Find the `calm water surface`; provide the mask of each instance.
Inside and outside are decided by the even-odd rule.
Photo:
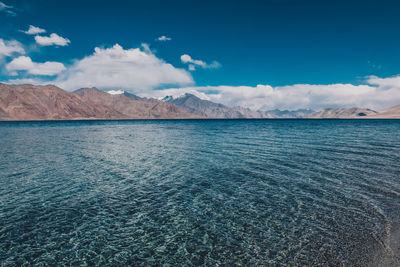
[[[400,260],[400,121],[386,120],[190,120],[186,121],[121,121],[0,123],[0,261],[2,266],[29,265],[84,265],[195,266],[273,265],[370,266],[399,266]]]

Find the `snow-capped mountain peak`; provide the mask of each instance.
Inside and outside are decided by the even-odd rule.
[[[124,94],[125,91],[123,90],[109,90],[111,91],[108,91],[106,92],[112,95],[115,95]]]

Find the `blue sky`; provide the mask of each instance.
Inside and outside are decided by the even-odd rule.
[[[0,40],[10,47],[12,41],[18,41],[24,49],[24,54],[16,51],[0,57],[1,70],[0,80],[7,81],[30,79],[39,83],[56,80],[70,90],[80,85],[60,82],[61,76],[74,78],[70,70],[76,62],[94,54],[95,46],[104,52],[118,44],[122,47],[123,51],[135,48],[152,55],[146,62],[152,62],[163,69],[167,67],[156,60],[173,65],[174,70],[160,71],[158,79],[142,84],[123,85],[117,82],[114,87],[112,81],[103,82],[90,78],[94,85],[104,89],[117,88],[126,89],[149,96],[162,94],[159,89],[171,86],[169,93],[176,93],[178,88],[197,92],[205,98],[231,105],[239,104],[253,108],[321,108],[311,101],[321,101],[318,96],[299,103],[285,104],[284,99],[263,105],[262,95],[265,99],[272,93],[256,87],[262,84],[284,93],[285,86],[308,85],[325,86],[343,84],[355,86],[354,101],[345,102],[342,106],[362,105],[378,108],[395,103],[399,98],[388,102],[389,95],[379,96],[379,103],[374,103],[369,88],[360,88],[356,86],[381,87],[381,84],[371,83],[372,74],[376,79],[392,79],[399,74],[400,50],[400,36],[397,31],[400,27],[400,1],[329,1],[282,0],[248,1],[93,1],[0,0]],[[35,40],[35,36],[49,37],[52,32],[69,41],[65,45],[44,43],[50,39],[44,39],[41,44]],[[21,32],[28,30],[29,24],[47,31],[31,35]],[[56,62],[64,65],[33,65],[26,61],[26,56],[34,63]],[[333,107],[340,106],[340,98],[331,103],[324,100],[322,104]],[[43,71],[46,75],[21,67],[22,63]],[[25,60],[6,67],[10,62],[22,55]],[[397,96],[397,79],[390,94]],[[357,98],[359,94],[369,94],[367,100]],[[309,93],[310,89],[302,87],[297,92]],[[178,78],[164,79],[167,74]],[[147,77],[146,72],[135,78]],[[220,86],[233,87],[230,91]],[[152,64],[148,69],[149,73],[154,69]],[[156,40],[165,35],[164,41]],[[76,73],[82,68],[75,66]],[[111,68],[120,69],[112,63]],[[246,96],[247,91],[251,93],[251,97]],[[98,70],[90,70],[91,75]]]

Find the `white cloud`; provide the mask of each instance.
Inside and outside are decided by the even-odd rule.
[[[224,104],[228,106],[242,106],[256,110],[260,109],[265,110],[276,109],[274,108],[294,110],[301,108],[310,108],[315,110],[319,110],[330,107],[364,107],[379,110],[393,105],[400,104],[400,76],[389,78],[370,78],[366,80],[366,84],[359,85],[347,84],[313,85],[309,84],[299,84],[287,86],[273,87],[268,85],[246,86],[199,86],[179,88],[150,92],[153,96],[158,98],[169,95],[178,95],[187,92],[196,92],[199,94],[203,94],[212,101]],[[146,96],[151,96],[150,93]]]
[[[14,7],[9,5],[7,5],[3,2],[0,1],[0,12],[3,11],[7,13],[8,15],[15,16],[16,14],[15,10],[14,12]]]
[[[400,88],[400,75],[395,76],[386,78],[380,78],[376,76],[369,76],[367,80],[368,83],[373,85],[389,89],[392,88]]]
[[[199,60],[196,60],[192,59],[190,55],[185,54],[181,56],[181,59],[182,63],[186,64],[187,63],[191,63],[195,65],[201,66],[202,67],[206,67],[207,64],[203,61]]]
[[[181,62],[185,64],[188,64],[188,68],[190,71],[194,71],[196,68],[196,66],[206,69],[207,68],[218,68],[222,65],[216,61],[212,62],[211,64],[207,64],[207,63],[201,60],[197,60],[193,59],[190,55],[186,54],[185,54],[181,56]]]
[[[146,43],[142,43],[141,46],[144,52],[148,54],[152,54],[152,52],[149,45]]]
[[[38,36],[40,35],[35,36],[35,41],[39,44],[43,46],[49,46],[54,45],[63,46],[67,46],[70,42],[70,40],[66,38],[64,38],[60,36],[55,33],[53,33],[49,36]]]
[[[12,84],[25,84],[42,85],[49,84],[49,83],[37,78],[20,78],[16,79],[10,79],[6,81],[7,83]]]
[[[12,40],[8,41],[0,38],[0,58],[4,56],[10,56],[15,53],[24,54],[25,52],[24,48],[23,48],[22,44],[15,40]]]
[[[22,31],[25,33],[29,35],[33,35],[37,34],[44,33],[47,31],[43,29],[32,25],[29,25],[29,29],[26,31]]]
[[[141,97],[147,97],[152,98],[161,99],[167,96],[172,96],[170,97],[176,98],[182,96],[187,93],[194,95],[201,99],[206,100],[211,100],[211,98],[206,94],[202,92],[199,91],[201,90],[195,90],[199,87],[186,87],[184,88],[176,88],[172,89],[156,90],[150,91],[140,94]]]
[[[124,90],[110,90],[106,92],[112,95],[117,95],[125,93],[124,92]]]
[[[173,40],[169,37],[167,37],[163,35],[163,36],[158,37],[156,40],[161,41],[168,41]]]
[[[55,75],[66,69],[64,65],[62,63],[56,62],[50,62],[50,61],[42,63],[36,63],[32,61],[30,57],[22,56],[19,57],[14,59],[9,63],[6,65],[6,69],[12,73],[16,71],[27,71],[27,73],[34,75],[41,75],[50,76]]]
[[[158,58],[149,50],[144,51],[140,48],[128,49],[124,49],[117,44],[110,48],[102,48],[96,47],[93,54],[77,61],[64,72],[60,74],[54,82],[62,88],[70,90],[85,87],[96,87],[104,89],[126,89],[138,92],[142,92],[167,85],[176,85],[181,86],[194,83],[192,77],[186,70],[176,68],[172,65]]]

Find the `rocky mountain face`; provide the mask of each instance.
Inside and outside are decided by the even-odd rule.
[[[306,116],[306,118],[367,118],[375,115],[379,113],[375,111],[374,110],[362,108],[358,108],[354,107],[355,108],[339,108],[335,109],[331,108],[325,109],[319,112]]]
[[[231,108],[224,105],[212,102],[207,100],[203,100],[192,94],[185,93],[185,95],[178,97],[167,96],[162,100],[168,103],[173,104],[187,111],[187,112],[208,118],[271,118],[274,117],[266,112],[260,111],[255,111],[241,107],[237,107]]]
[[[370,109],[362,108],[343,108],[331,109],[333,108],[323,110],[319,112],[306,116],[306,118],[358,118],[363,119],[374,118],[378,119],[379,118],[388,119],[392,118],[397,119],[395,118],[400,118],[400,105],[398,105],[379,111],[375,111]]]
[[[22,85],[12,85],[0,83],[0,120],[59,120],[82,119],[134,119],[138,118],[142,119],[169,118],[194,118],[198,117],[187,112],[173,105],[160,101],[152,102],[135,100],[123,95],[112,95],[96,89],[80,89],[73,93],[67,92],[55,86],[50,85],[44,86],[38,86],[26,84]]]
[[[276,110],[272,110],[266,111],[270,114],[278,118],[302,118],[304,117],[315,113],[315,111],[310,109],[306,109],[290,110],[284,110],[274,109]]]
[[[387,109],[379,111],[378,113],[370,117],[379,118],[388,118],[388,119],[392,118],[396,118],[396,119],[400,118],[400,105],[396,105],[396,106],[391,107]]]
[[[135,100],[123,94],[118,94],[112,95],[95,88],[87,88],[83,89],[80,89],[73,92],[75,94],[86,100],[89,100],[95,103],[104,104],[131,118],[148,118],[152,119],[161,118],[194,118],[198,117],[183,110],[174,105],[160,101]]]
[[[154,102],[152,103],[159,102],[164,102],[153,98],[150,98],[140,97],[136,95],[126,91],[124,91],[123,94],[124,95],[129,98],[134,99],[132,100],[137,100],[149,102]]]
[[[11,85],[0,83],[0,120],[49,120],[72,119],[78,119],[121,118],[125,118],[125,115],[103,104],[97,104],[87,99],[83,99],[75,94],[69,93],[55,86],[50,85],[44,86],[36,86],[27,84],[23,85]]]

